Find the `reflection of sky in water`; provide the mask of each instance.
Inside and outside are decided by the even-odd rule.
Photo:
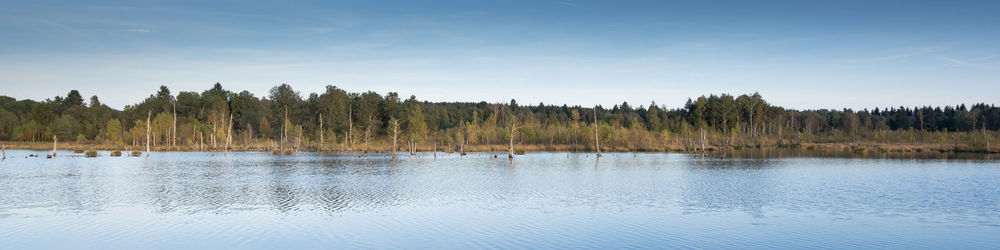
[[[661,246],[749,248],[758,247],[986,247],[1000,244],[993,236],[1000,232],[1000,170],[995,162],[966,160],[846,159],[815,158],[705,159],[683,154],[609,154],[597,161],[593,156],[559,153],[528,154],[511,161],[475,154],[462,158],[442,154],[392,160],[383,157],[361,158],[356,155],[302,153],[291,158],[260,153],[234,153],[227,157],[202,153],[158,153],[150,158],[13,158],[0,162],[0,241],[15,248],[40,247],[146,248],[151,247],[211,248],[224,247],[498,247],[657,247]],[[28,151],[8,151],[14,156]]]

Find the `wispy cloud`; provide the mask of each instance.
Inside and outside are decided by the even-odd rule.
[[[888,61],[904,59],[917,56],[938,52],[944,50],[944,48],[939,46],[931,46],[933,47],[910,48],[892,50],[897,53],[891,55],[871,58],[860,60],[861,61],[868,61],[873,62]]]
[[[981,57],[969,59],[960,59],[945,57],[938,58],[943,61],[948,62],[944,65],[960,65],[982,67],[992,69],[1000,69],[1000,66],[995,65],[987,63],[990,59],[1000,58],[1000,55],[993,55],[989,56]]]
[[[119,31],[126,32],[130,32],[147,33],[151,31],[148,29],[122,29]]]
[[[554,3],[561,5],[573,7],[578,7],[576,8],[582,7],[582,6],[576,3],[571,2],[567,1],[557,1]]]
[[[227,70],[242,71],[249,71],[268,70],[272,70],[294,68],[299,68],[318,65],[320,65],[316,63],[298,63],[294,64],[267,64],[251,65],[241,66],[223,67]]]

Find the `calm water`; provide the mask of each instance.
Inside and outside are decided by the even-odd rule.
[[[794,158],[770,159],[704,159],[682,154],[609,154],[599,160],[585,154],[535,153],[518,157],[514,162],[477,155],[464,156],[423,154],[416,158],[405,157],[394,162],[382,155],[364,159],[352,154],[303,153],[284,157],[252,152],[211,155],[207,153],[155,153],[149,158],[101,158],[60,157],[56,159],[23,158],[34,151],[8,151],[9,159],[0,162],[0,249],[48,248],[142,249],[163,248],[687,248],[1000,248],[1000,165],[997,161],[955,160]]]

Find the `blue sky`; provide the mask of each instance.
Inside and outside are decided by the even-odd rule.
[[[227,89],[248,90],[260,96],[275,84],[288,83],[305,95],[332,84],[351,91],[394,91],[432,101],[484,101],[584,105],[611,105],[625,101],[637,106],[653,102],[679,108],[687,98],[709,93],[760,93],[773,104],[794,108],[862,108],[987,102],[1000,103],[1000,1],[440,1],[427,3],[414,1],[254,1],[0,1],[0,95],[42,100],[77,89],[87,96],[97,94],[105,103],[117,108],[140,101],[164,84],[175,91],[201,91],[220,81]]]

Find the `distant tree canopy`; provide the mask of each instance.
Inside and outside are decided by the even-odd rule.
[[[148,115],[156,144],[167,145],[173,140],[182,145],[215,142],[225,137],[230,123],[238,138],[245,140],[278,140],[286,133],[300,135],[304,141],[319,141],[320,133],[331,143],[355,143],[368,132],[375,137],[391,137],[394,120],[399,122],[401,139],[414,143],[502,143],[510,132],[503,127],[514,126],[521,128],[517,140],[523,143],[546,144],[584,144],[593,139],[595,128],[604,143],[625,145],[645,141],[669,140],[672,135],[687,134],[704,129],[716,134],[749,137],[791,133],[811,135],[833,134],[857,139],[874,138],[877,131],[967,132],[981,130],[1000,131],[1000,108],[982,103],[972,105],[875,108],[871,110],[791,110],[769,104],[758,94],[734,96],[725,94],[704,96],[688,100],[682,108],[669,108],[652,103],[647,106],[637,106],[624,102],[609,108],[547,105],[520,105],[515,100],[505,103],[426,102],[411,96],[403,100],[394,91],[383,95],[370,91],[358,93],[346,91],[335,86],[326,86],[325,91],[304,96],[287,84],[276,85],[263,98],[246,91],[232,92],[217,83],[203,92],[179,92],[175,95],[165,85],[139,103],[117,110],[101,104],[97,96],[90,97],[89,106],[78,91],[72,90],[67,95],[41,101],[21,100],[0,95],[0,140],[38,141],[51,139],[52,135],[113,144],[134,144],[145,140],[145,128]]]

